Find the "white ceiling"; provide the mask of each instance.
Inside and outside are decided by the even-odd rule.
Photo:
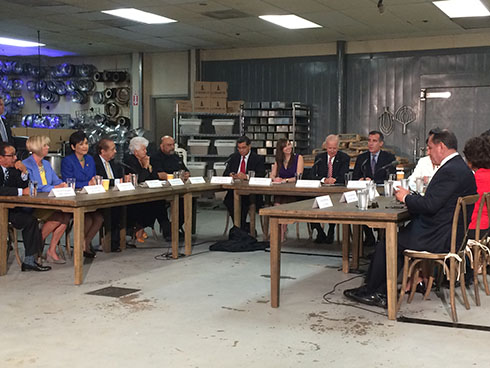
[[[466,34],[474,32],[490,32],[490,21],[466,22],[472,29],[466,29],[451,20],[428,0],[384,0],[385,14],[379,14],[377,6],[378,0],[192,0],[0,0],[0,36],[36,40],[40,29],[41,41],[50,48],[73,52],[84,55],[116,54],[134,52],[158,52],[175,50],[256,47],[280,45],[325,43],[340,40],[352,41],[429,36]],[[145,25],[116,18],[99,11],[122,7],[133,7],[178,20],[178,23],[163,25]],[[258,19],[258,15],[295,13],[324,27],[308,30],[287,30]],[[226,15],[230,11],[234,11],[236,18],[217,19],[210,16],[209,12],[222,12]],[[490,9],[490,0],[484,1]]]

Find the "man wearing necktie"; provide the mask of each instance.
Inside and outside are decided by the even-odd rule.
[[[9,143],[14,146],[14,142],[12,136],[10,125],[8,124],[3,116],[5,108],[5,104],[3,99],[4,98],[0,97],[0,141]]]
[[[384,180],[388,179],[390,173],[396,173],[396,168],[394,165],[385,167],[396,160],[394,155],[381,149],[384,143],[384,137],[382,133],[378,131],[370,131],[368,139],[368,151],[363,153],[357,157],[353,173],[353,180],[374,180],[376,184],[383,184]],[[365,236],[364,245],[367,246],[373,246],[375,242],[374,234],[371,229],[366,226],[363,226]]]
[[[122,167],[115,162],[114,158],[117,152],[114,141],[110,139],[105,138],[100,140],[97,146],[97,154],[94,158],[96,169],[96,174],[101,176],[105,179],[110,179],[110,186],[114,186],[114,179],[121,178],[124,176],[124,171]],[[121,207],[111,207],[111,252],[120,252],[120,227]]]

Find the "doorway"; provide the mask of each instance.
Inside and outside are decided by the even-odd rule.
[[[158,146],[162,136],[167,135],[174,137],[175,135],[175,101],[177,100],[188,99],[188,96],[178,95],[180,96],[172,96],[152,97],[151,110],[152,133],[154,136],[155,145]]]

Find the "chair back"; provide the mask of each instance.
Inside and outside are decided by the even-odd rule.
[[[479,195],[476,194],[463,197],[459,197],[458,199],[453,217],[451,239],[451,253],[456,253],[465,249],[468,239],[468,233],[471,216],[473,211],[474,205],[479,199]],[[459,241],[461,232],[459,231],[463,231],[463,237],[460,243]],[[468,217],[468,211],[471,214]]]
[[[475,240],[483,240],[487,241],[486,240],[489,235],[489,233],[488,228],[485,233],[480,236],[481,228],[481,221],[483,210],[483,209],[486,205],[487,210],[488,222],[490,224],[490,192],[487,192],[482,195],[478,212],[477,217],[477,221],[475,231]],[[489,227],[490,230],[490,225]]]

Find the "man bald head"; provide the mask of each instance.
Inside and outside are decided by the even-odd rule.
[[[160,148],[163,153],[169,155],[171,155],[175,153],[175,143],[174,139],[170,136],[166,135],[161,138]]]

